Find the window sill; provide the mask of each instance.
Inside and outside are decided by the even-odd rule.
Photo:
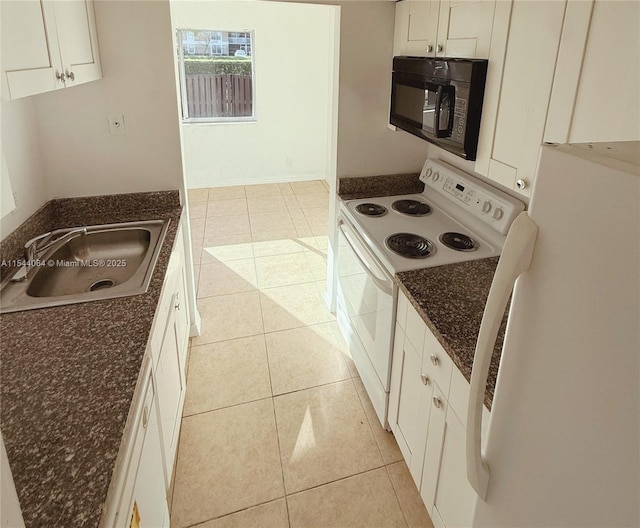
[[[192,119],[182,120],[182,125],[236,125],[257,124],[257,119],[253,118],[247,118],[249,119],[237,120],[238,119],[230,120],[218,120],[196,119]]]

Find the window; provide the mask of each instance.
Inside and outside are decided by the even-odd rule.
[[[255,119],[254,109],[253,40],[253,32],[247,31],[237,32],[214,30],[190,30],[185,29],[177,31],[179,68],[181,79],[183,122],[212,122],[251,121]]]

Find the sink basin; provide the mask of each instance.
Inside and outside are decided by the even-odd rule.
[[[54,241],[40,257],[40,264],[29,271],[27,278],[18,282],[7,281],[0,291],[0,313],[2,313],[136,295],[147,291],[168,226],[168,219],[93,226],[86,227],[86,231],[75,228],[55,232],[59,241]]]

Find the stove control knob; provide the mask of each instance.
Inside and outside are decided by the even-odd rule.
[[[491,202],[485,200],[482,206],[482,212],[487,213],[491,212],[492,206]]]
[[[493,217],[495,220],[499,220],[503,217],[504,211],[500,208],[496,208],[493,213]]]
[[[439,172],[435,171],[434,173],[433,171],[432,178],[435,183],[436,182],[439,180],[440,176]]]
[[[425,178],[427,178],[427,179],[431,177],[432,173],[433,172],[431,168],[427,168],[425,172]]]

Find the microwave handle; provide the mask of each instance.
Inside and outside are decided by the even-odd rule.
[[[434,125],[434,133],[437,138],[445,138],[451,136],[451,128],[452,102],[455,98],[451,96],[450,92],[452,91],[450,86],[438,85],[436,92],[435,114]],[[450,96],[447,99],[449,105],[448,120],[447,126],[445,130],[440,130],[440,121],[442,113],[442,105],[445,92],[448,92]]]

